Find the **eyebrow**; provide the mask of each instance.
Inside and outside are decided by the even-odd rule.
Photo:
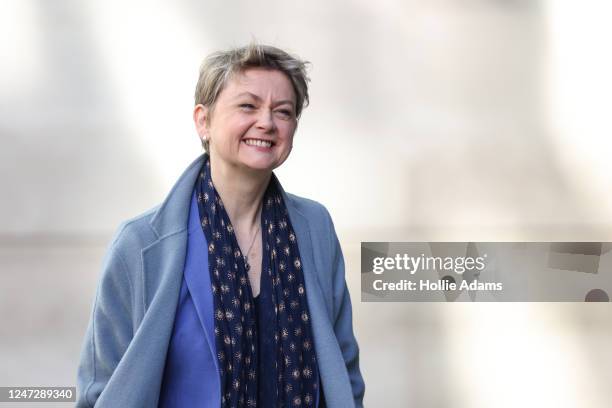
[[[237,95],[235,99],[239,99],[237,98],[247,95],[245,96],[249,96],[259,101],[263,100],[258,96],[250,92],[244,92]],[[282,100],[277,102],[276,101],[275,105],[287,104],[295,105],[295,103],[291,100]]]

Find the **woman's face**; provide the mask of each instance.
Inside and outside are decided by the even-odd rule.
[[[287,158],[292,148],[292,143],[297,124],[295,112],[296,98],[292,84],[286,75],[280,71],[261,68],[250,68],[233,76],[219,94],[211,117],[207,108],[199,105],[193,114],[200,137],[205,136],[209,141],[209,151],[213,161],[220,160],[230,166],[255,170],[273,170],[282,164]]]

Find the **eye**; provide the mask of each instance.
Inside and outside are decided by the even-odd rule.
[[[248,103],[242,103],[244,104],[240,104],[239,107],[248,110],[253,109],[256,107],[252,104]]]
[[[276,112],[279,112],[283,117],[290,118],[293,116],[293,112],[289,110],[279,110]]]

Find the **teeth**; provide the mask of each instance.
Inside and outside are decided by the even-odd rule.
[[[271,147],[271,142],[267,141],[251,139],[248,139],[244,141],[247,145],[263,147]]]

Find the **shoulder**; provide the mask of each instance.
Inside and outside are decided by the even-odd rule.
[[[331,217],[326,207],[322,204],[314,200],[288,193],[286,194],[289,200],[288,204],[292,206],[294,210],[298,212],[310,221],[315,221],[327,223],[331,223]]]
[[[121,222],[116,231],[111,242],[110,247],[111,251],[117,251],[125,257],[131,254],[140,254],[140,250],[147,247],[157,240],[157,236],[151,225],[151,220],[161,205],[156,206],[140,214]]]
[[[97,296],[101,298],[114,299],[120,298],[124,299],[123,304],[132,304],[132,308],[136,306],[135,300],[142,281],[138,276],[142,268],[142,250],[148,247],[157,241],[157,237],[149,222],[160,206],[156,206],[145,212],[121,222],[114,234],[107,248],[103,261],[99,284],[102,289]],[[107,304],[118,303],[114,300],[106,300]]]
[[[324,245],[324,248],[329,248],[333,243],[336,238],[336,234],[333,221],[329,212],[324,205],[314,200],[287,193],[288,201],[287,206],[290,207],[290,213],[297,213],[306,225],[311,234],[317,237],[316,242]],[[297,227],[296,231],[300,236],[301,231],[300,224],[296,225],[295,221],[292,217],[294,228]]]

